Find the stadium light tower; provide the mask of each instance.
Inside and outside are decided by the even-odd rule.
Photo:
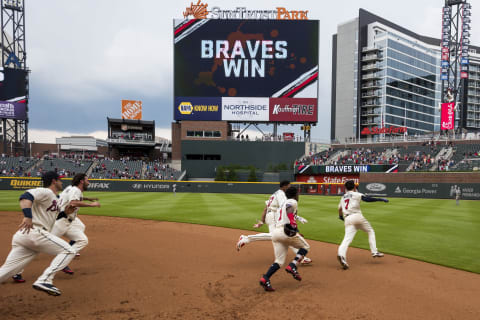
[[[1,0],[1,46],[2,56],[1,61],[2,73],[7,69],[15,69],[17,73],[23,76],[19,79],[24,79],[25,83],[18,86],[14,86],[14,91],[6,93],[6,97],[1,98],[11,102],[25,102],[25,113],[26,115],[24,119],[10,118],[5,118],[1,119],[3,128],[3,144],[5,153],[9,150],[13,153],[20,153],[27,156],[28,150],[28,70],[26,66],[25,25],[24,4],[24,0]],[[18,93],[18,87],[23,87],[23,84],[25,87],[24,95]]]
[[[441,72],[440,76],[442,84],[442,102],[455,102],[455,107],[456,113],[455,120],[458,119],[455,124],[455,128],[467,128],[467,99],[468,77],[470,36],[471,6],[466,0],[445,0],[445,5],[442,10],[442,28],[441,51]]]

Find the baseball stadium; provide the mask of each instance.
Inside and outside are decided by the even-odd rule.
[[[270,7],[232,8],[197,2],[181,4],[185,9],[170,27],[172,59],[173,96],[162,117],[169,114],[170,137],[160,137],[157,124],[165,119],[147,117],[150,106],[139,100],[120,100],[118,115],[97,110],[104,121],[107,139],[86,135],[54,136],[55,143],[34,143],[28,135],[35,102],[30,95],[35,70],[27,65],[25,15],[36,15],[25,7],[25,0],[2,0],[2,64],[0,90],[0,283],[0,319],[280,319],[480,319],[480,269],[480,47],[470,44],[472,7],[469,0],[444,0],[435,17],[441,38],[429,37],[359,7],[358,16],[337,25],[335,34],[330,34],[331,52],[321,52],[319,8]],[[330,125],[329,139],[317,140],[314,132],[326,120]],[[330,80],[331,101],[320,95],[325,76]],[[329,56],[332,74],[324,75],[319,61]]]

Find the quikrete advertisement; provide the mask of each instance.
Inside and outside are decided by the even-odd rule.
[[[318,74],[318,51],[319,21],[313,20],[234,20],[201,19],[197,20],[174,20],[174,97],[288,97],[292,98],[297,97],[317,98]]]

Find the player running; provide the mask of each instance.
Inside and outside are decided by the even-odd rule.
[[[298,204],[298,190],[294,187],[289,187],[285,192],[287,199],[279,210],[274,214],[275,225],[272,234],[272,240],[274,248],[275,261],[261,278],[259,282],[265,291],[275,291],[270,282],[271,277],[285,262],[289,245],[297,249],[298,251],[294,259],[286,268],[285,271],[293,276],[295,280],[301,281],[302,279],[297,270],[297,265],[307,253],[310,247],[303,237],[299,234],[296,222],[296,216]]]
[[[343,240],[338,249],[338,255],[337,257],[343,269],[348,270],[349,266],[346,260],[346,255],[348,247],[353,240],[358,228],[368,233],[368,238],[372,257],[384,257],[383,253],[377,251],[375,233],[369,222],[364,217],[360,209],[360,201],[371,202],[380,201],[389,202],[388,199],[370,197],[358,192],[357,191],[357,187],[352,179],[345,183],[346,192],[343,196],[338,206],[339,218],[345,222],[345,235]]]
[[[78,216],[78,211],[80,207],[100,207],[100,203],[96,201],[99,198],[89,198],[83,197],[83,192],[87,191],[89,183],[88,177],[83,172],[75,175],[72,181],[72,185],[67,187],[61,194],[60,199],[60,212],[51,233],[59,237],[64,236],[69,239],[72,246],[78,252],[88,245],[88,239],[85,233],[85,226]],[[71,206],[75,208],[72,214],[66,214],[64,209],[68,206]],[[68,266],[63,269],[65,273],[73,275],[74,272]],[[84,202],[89,201],[90,203]]]
[[[287,199],[285,195],[285,191],[290,187],[290,182],[286,180],[280,182],[280,188],[275,193],[270,196],[269,200],[266,201],[266,205],[263,211],[262,217],[257,224],[253,225],[254,228],[258,228],[265,224],[268,224],[269,233],[260,233],[252,235],[241,235],[236,245],[237,251],[239,251],[242,247],[251,242],[258,241],[272,241],[272,232],[274,231],[275,227],[274,215],[277,210],[279,210],[282,205]],[[301,263],[302,264],[309,264],[313,261],[309,258],[305,256]],[[304,218],[296,215],[296,219],[303,224],[309,222]],[[293,251],[296,255],[298,250],[292,247]]]
[[[76,252],[75,249],[62,239],[54,235],[50,232],[54,225],[58,212],[58,202],[57,194],[62,188],[62,182],[56,172],[50,171],[44,174],[42,178],[44,187],[27,190],[24,194],[20,196],[20,206],[23,212],[24,217],[19,229],[14,235],[12,241],[12,248],[4,263],[0,268],[0,283],[3,283],[6,279],[22,270],[27,264],[33,260],[38,253],[47,253],[55,256],[50,265],[36,281],[33,285],[34,289],[46,292],[51,295],[57,296],[61,294],[61,291],[53,285],[53,279],[56,273],[66,267],[70,261],[74,258]],[[65,209],[68,214],[73,213],[73,208],[67,206]]]

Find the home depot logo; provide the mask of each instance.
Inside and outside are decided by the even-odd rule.
[[[375,127],[371,128],[365,127],[361,132],[362,135],[371,135],[387,133],[386,134],[402,133],[406,133],[407,131],[407,127]]]

